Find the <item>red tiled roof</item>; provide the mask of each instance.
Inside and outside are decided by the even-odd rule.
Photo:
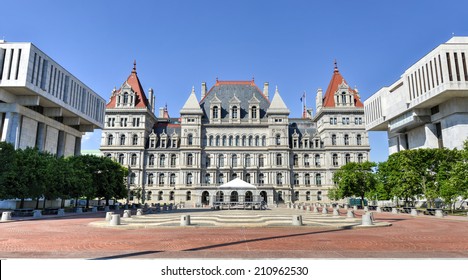
[[[123,85],[126,83],[130,86],[135,93],[136,95],[136,99],[135,108],[147,108],[149,103],[147,98],[142,87],[136,72],[136,63],[134,63],[134,67],[131,73],[124,84]],[[116,104],[116,94],[112,94],[110,102],[106,105],[106,108],[115,108]],[[121,89],[121,88],[115,92],[116,93],[120,93]]]
[[[344,82],[349,87],[348,83],[346,82],[340,73],[336,65],[335,66],[335,67],[333,75],[326,92],[324,98],[323,103],[323,107],[335,107],[335,100],[334,95],[340,85]],[[356,91],[350,88],[349,89],[349,90],[354,96],[356,107],[364,107]]]

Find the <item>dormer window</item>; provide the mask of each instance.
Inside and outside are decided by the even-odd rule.
[[[251,113],[252,119],[257,119],[257,108],[256,106],[252,106]]]
[[[346,104],[346,92],[342,92],[341,96],[342,100],[342,104]]]
[[[233,106],[232,109],[232,117],[233,119],[237,119],[238,117],[238,110],[237,106]]]
[[[213,117],[214,119],[218,119],[219,117],[219,110],[218,106],[214,106],[213,109]]]
[[[126,106],[127,105],[129,100],[128,96],[129,96],[127,92],[126,91],[123,95],[123,102]]]

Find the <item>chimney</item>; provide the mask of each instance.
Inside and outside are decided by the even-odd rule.
[[[154,107],[154,93],[152,88],[149,88],[149,102],[151,109],[152,111]]]
[[[320,87],[317,91],[316,100],[316,111],[319,111],[321,109],[323,102],[323,93],[321,88]]]
[[[164,118],[164,114],[165,108],[164,107],[160,107],[159,110],[159,118]]]
[[[264,83],[263,91],[263,95],[268,99],[269,99],[269,93],[268,95],[269,87],[269,83],[267,82]]]
[[[204,98],[207,92],[207,89],[206,82],[202,82],[201,87],[201,100]]]

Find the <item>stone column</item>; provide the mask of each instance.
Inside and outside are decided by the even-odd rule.
[[[355,218],[354,211],[350,209],[348,209],[347,212],[347,218]]]
[[[116,214],[113,212],[106,212],[106,221],[108,221],[108,222],[112,219],[112,215]]]
[[[372,216],[371,218],[371,213],[367,213],[363,215],[362,216],[362,225],[365,226],[369,226],[373,225]]]
[[[182,215],[181,218],[180,222],[180,226],[189,226],[191,223],[190,219],[190,215]]]
[[[36,218],[41,218],[42,216],[42,211],[40,210],[34,210],[33,213],[33,217]]]
[[[292,220],[292,225],[296,226],[300,226],[304,225],[302,223],[302,216],[300,215],[293,215]]]
[[[120,215],[118,214],[112,214],[111,216],[110,225],[112,226],[116,226],[121,224],[120,219]]]
[[[12,215],[11,217],[12,212],[3,212],[2,215],[1,221],[7,221],[12,219]]]

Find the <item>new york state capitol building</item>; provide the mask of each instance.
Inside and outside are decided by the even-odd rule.
[[[357,90],[350,88],[336,66],[325,94],[319,89],[316,96],[316,114],[312,117],[305,109],[301,118],[289,118],[290,113],[277,88],[272,95],[267,82],[261,91],[254,81],[218,81],[208,90],[206,83],[202,83],[200,102],[193,88],[180,112],[180,117],[171,118],[166,108],[160,108],[158,116],[154,114],[155,96],[151,88],[146,95],[138,78],[135,65],[128,78],[118,90],[114,90],[105,110],[105,126],[102,132],[101,151],[103,155],[111,158],[130,169],[129,182],[129,202],[138,202],[137,193],[141,194],[142,201],[148,203],[183,203],[188,206],[207,204],[214,199],[221,201],[244,201],[261,200],[268,203],[329,201],[326,191],[333,186],[333,172],[349,161],[360,162],[368,160],[370,149],[364,121],[364,108]],[[227,184],[233,180],[239,183],[240,188]]]

